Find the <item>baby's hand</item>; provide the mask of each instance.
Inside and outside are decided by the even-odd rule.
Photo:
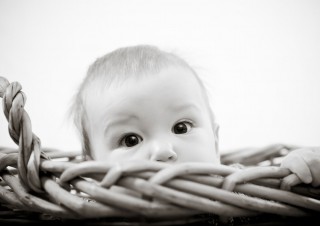
[[[316,187],[320,185],[320,147],[314,147],[310,148],[302,148],[291,151],[286,157],[285,155],[280,167],[287,168],[292,172],[296,174],[300,181],[295,180],[291,181],[288,176],[288,179],[285,178],[283,182],[282,187],[290,187],[302,182],[306,184],[311,184]]]

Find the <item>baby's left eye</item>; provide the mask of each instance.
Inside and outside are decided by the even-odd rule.
[[[184,134],[190,131],[192,127],[192,123],[191,122],[183,121],[184,122],[179,122],[174,125],[172,130],[174,130],[172,131],[176,134]]]

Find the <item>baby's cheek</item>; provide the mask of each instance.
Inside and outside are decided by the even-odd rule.
[[[197,162],[202,162],[219,163],[218,158],[216,154],[214,144],[214,139],[213,141],[207,138],[200,135],[196,136],[191,136],[187,138],[189,139],[177,143],[176,150],[178,157],[178,162],[186,162],[190,161]]]
[[[138,159],[139,160],[147,160],[148,158],[148,156],[146,152],[145,154],[144,148],[140,146],[136,146],[138,147],[126,148],[121,148],[110,151],[107,161],[111,163],[114,163],[122,161],[133,161]]]
[[[119,150],[114,150],[110,151],[109,156],[108,154],[108,159],[106,159],[107,162],[112,163],[117,163],[117,162],[130,160],[132,158],[133,154],[130,150],[118,149]]]

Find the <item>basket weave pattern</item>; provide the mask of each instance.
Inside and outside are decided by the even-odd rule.
[[[8,123],[9,134],[19,149],[0,148],[0,205],[13,209],[46,214],[65,219],[83,219],[125,217],[142,217],[150,219],[172,219],[208,213],[223,217],[255,216],[263,213],[287,216],[308,216],[320,212],[320,189],[305,185],[297,186],[289,190],[280,189],[281,180],[285,177],[297,178],[288,170],[280,167],[275,163],[276,159],[281,157],[294,148],[285,145],[277,144],[262,148],[244,150],[222,155],[222,165],[217,165],[202,163],[189,163],[169,164],[161,162],[142,161],[130,162],[120,162],[113,165],[95,161],[84,161],[80,152],[69,152],[46,149],[41,147],[40,140],[32,131],[30,118],[24,108],[26,96],[22,91],[22,86],[17,82],[9,83],[6,78],[0,77],[0,95],[3,99],[3,110]],[[228,166],[235,163],[240,163],[248,167],[243,168]]]

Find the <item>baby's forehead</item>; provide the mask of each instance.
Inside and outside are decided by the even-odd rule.
[[[122,102],[134,96],[137,99],[146,101],[153,100],[157,100],[164,102],[171,102],[175,99],[178,103],[185,99],[193,99],[197,96],[197,100],[202,102],[201,99],[206,99],[203,87],[194,73],[187,68],[175,67],[170,67],[156,73],[136,74],[119,75],[116,80],[107,81],[102,78],[98,79],[90,84],[89,85],[88,91],[86,96],[97,97],[111,99]]]

